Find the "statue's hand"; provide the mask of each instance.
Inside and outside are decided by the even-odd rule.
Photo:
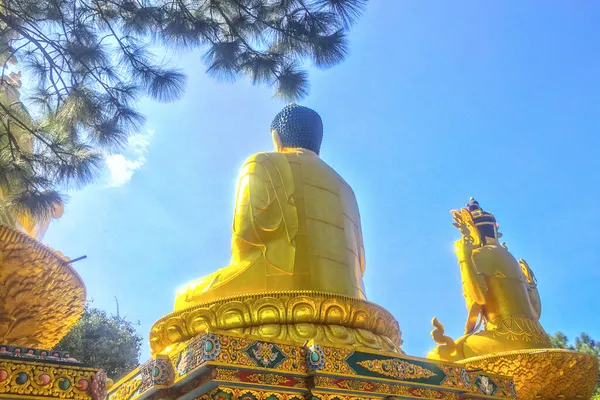
[[[457,256],[459,262],[470,261],[472,256],[473,246],[471,242],[464,237],[455,242],[455,252]]]

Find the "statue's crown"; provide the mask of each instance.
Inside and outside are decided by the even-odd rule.
[[[476,226],[485,225],[493,225],[496,227],[498,226],[494,215],[489,212],[483,210],[479,204],[475,199],[471,197],[469,201],[466,206],[466,207],[471,214],[474,222]]]

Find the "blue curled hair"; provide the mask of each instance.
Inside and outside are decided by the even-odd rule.
[[[318,113],[311,109],[294,104],[290,104],[277,114],[271,125],[271,130],[277,131],[283,147],[292,148],[302,148],[307,149],[319,154],[323,136],[323,126],[321,118]]]

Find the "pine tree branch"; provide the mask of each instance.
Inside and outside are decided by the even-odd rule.
[[[62,162],[66,161],[61,157],[60,153],[55,151],[55,146],[50,143],[44,138],[32,129],[25,123],[12,113],[10,109],[5,106],[1,101],[0,104],[0,108],[11,118],[23,129],[30,133],[33,136],[40,141],[50,149]]]
[[[286,30],[276,26],[265,20],[260,18],[256,15],[253,14],[251,10],[244,5],[240,0],[234,0],[235,3],[242,9],[251,17],[256,21],[261,23],[276,31],[277,31],[290,38],[310,45],[310,41],[296,36],[291,34]]]
[[[4,14],[0,12],[0,20],[9,26],[28,40],[42,52],[48,62],[51,66],[51,71],[55,63],[53,62],[53,58],[46,50],[42,45],[39,40],[35,38],[27,32],[27,29],[11,23],[10,19]],[[51,81],[57,92],[59,91],[56,83],[51,74]],[[57,74],[59,79],[63,85],[63,87],[67,87],[66,83],[65,83],[60,74]],[[59,101],[62,99],[59,94]]]

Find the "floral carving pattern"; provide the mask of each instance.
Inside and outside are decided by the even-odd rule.
[[[255,342],[246,349],[245,352],[258,366],[266,368],[274,368],[287,358],[277,346],[272,343],[260,342]]]
[[[389,377],[400,380],[429,378],[435,376],[435,373],[418,365],[397,359],[387,359],[381,360],[375,359],[377,360],[367,360],[358,362],[357,364],[372,372],[374,372]]]

